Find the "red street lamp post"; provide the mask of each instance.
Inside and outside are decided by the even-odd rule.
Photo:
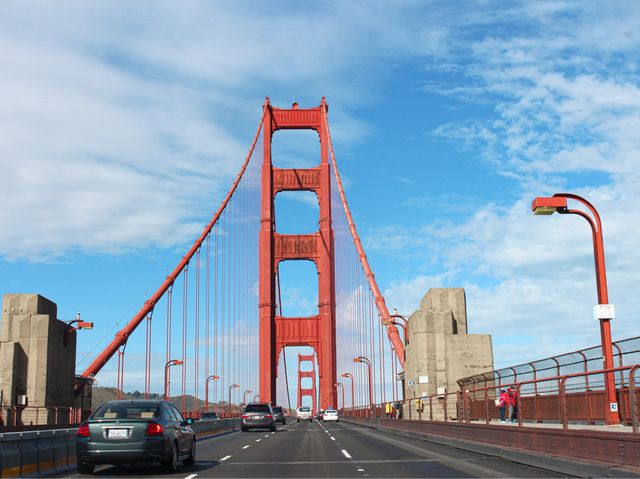
[[[337,388],[339,387],[341,390],[342,406],[343,410],[347,408],[346,407],[344,397],[344,386],[341,382],[337,382],[334,386]],[[336,391],[337,393],[337,390]]]
[[[404,336],[404,341],[405,347],[409,343],[408,334],[409,330],[408,325],[408,321],[406,317],[397,313],[397,309],[395,314],[390,315],[388,320],[382,321],[382,325],[391,325],[398,326],[402,327]],[[402,323],[396,322],[398,318],[404,322]]]
[[[355,394],[354,379],[351,373],[346,372],[341,374],[341,377],[347,378],[351,380],[351,393],[352,391],[351,400],[351,406],[352,414],[355,408]]]
[[[165,365],[164,384],[164,400],[169,400],[170,387],[169,374],[169,369],[171,366],[182,365],[184,361],[173,359],[168,361]]]
[[[585,219],[591,225],[593,243],[598,300],[598,305],[594,307],[595,315],[600,322],[600,328],[604,369],[610,369],[614,367],[613,360],[613,350],[610,326],[610,320],[614,318],[614,307],[608,303],[608,293],[601,219],[595,207],[585,199],[577,195],[566,193],[559,193],[551,197],[536,197],[532,203],[532,211],[537,215],[549,215],[555,212],[562,214],[575,214]],[[616,425],[620,423],[616,393],[615,381],[613,372],[605,373],[605,391],[609,406],[605,416],[607,424]],[[580,210],[568,209],[567,199],[578,201],[587,207],[592,216]]]
[[[220,378],[219,376],[215,375],[211,375],[206,379],[205,388],[205,412],[208,412],[209,398],[209,381],[212,380],[219,380]]]
[[[229,417],[231,413],[231,393],[233,389],[239,388],[239,385],[237,384],[232,384],[229,386],[228,393],[228,407],[227,405],[228,412],[227,410]]]
[[[247,402],[246,396],[251,393],[253,392],[250,390],[245,390],[243,396],[243,402],[246,406]]]
[[[369,398],[370,408],[373,409],[373,396],[372,377],[372,373],[371,364],[368,358],[363,356],[353,357],[353,363],[365,363],[368,367],[368,378],[369,394]]]
[[[259,394],[258,394],[254,395],[253,403],[254,402],[258,402],[259,398]]]

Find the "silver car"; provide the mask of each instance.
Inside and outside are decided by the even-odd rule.
[[[274,432],[276,431],[276,424],[273,411],[270,404],[266,403],[248,403],[244,409],[242,416],[241,431],[244,432],[248,431],[253,428],[267,428]]]

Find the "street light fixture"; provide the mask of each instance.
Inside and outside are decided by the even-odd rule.
[[[373,399],[372,376],[372,372],[371,363],[367,357],[363,356],[353,357],[353,363],[365,363],[368,367],[368,378],[369,394],[369,398],[370,408],[373,409]]]
[[[182,365],[183,361],[181,360],[173,359],[168,361],[165,365],[164,384],[164,399],[169,401],[170,386],[169,373],[169,369],[171,366]]]
[[[355,401],[354,396],[355,389],[354,386],[354,379],[351,373],[346,372],[341,374],[341,377],[343,377],[351,380],[351,393],[352,391],[351,400],[351,408],[353,414]]]
[[[249,394],[253,392],[250,390],[245,390],[243,394],[243,402],[246,406],[247,402],[247,400],[246,398],[247,394]]]
[[[85,322],[80,319],[80,313],[78,312],[75,320],[67,321],[65,322],[69,327],[65,329],[63,337],[63,344],[65,347],[68,343],[68,340],[70,333],[77,330],[88,329],[93,329],[93,322]]]
[[[239,388],[239,385],[237,384],[232,384],[229,386],[228,393],[228,413],[229,417],[231,413],[231,393],[233,389]]]
[[[209,381],[212,380],[219,380],[220,378],[219,376],[215,375],[211,375],[206,379],[205,386],[205,412],[208,412],[209,398]]]
[[[595,207],[585,199],[577,195],[568,193],[558,193],[551,197],[536,197],[532,203],[532,210],[535,215],[550,215],[556,212],[560,214],[575,214],[585,219],[591,227],[595,262],[595,266],[598,300],[598,304],[594,308],[594,315],[600,322],[601,343],[604,369],[610,369],[614,368],[610,324],[610,320],[614,318],[614,307],[608,303],[608,293],[601,219]],[[608,425],[616,425],[620,423],[615,383],[613,372],[605,373],[605,390],[609,406],[606,412],[606,420]],[[587,207],[591,215],[579,210],[568,209],[567,199],[575,200]]]
[[[346,410],[346,408],[344,396],[344,385],[340,382],[336,382],[334,385],[335,388],[341,388],[342,405],[342,409],[345,410]]]
[[[409,331],[407,318],[403,315],[397,313],[397,310],[394,310],[395,314],[390,315],[388,320],[383,320],[381,325],[393,325],[402,327],[404,336],[404,341],[405,347],[409,342],[408,333]],[[399,323],[395,320],[399,319],[403,321],[403,323]]]

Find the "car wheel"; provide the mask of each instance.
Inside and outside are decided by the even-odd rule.
[[[196,453],[196,439],[197,438],[193,437],[192,446],[190,454],[187,458],[183,460],[183,465],[190,466],[194,464],[195,463]]]
[[[167,461],[163,463],[163,468],[166,473],[171,473],[176,472],[177,468],[178,456],[178,450],[175,441],[172,445],[171,455]]]
[[[77,466],[77,472],[81,474],[92,474],[94,471],[95,467],[93,464],[89,463],[78,463]]]
[[[271,432],[276,432],[277,428],[275,424],[273,425],[272,425],[270,429],[271,429]]]
[[[299,423],[301,421],[298,419],[295,421]]]
[[[249,429],[244,426],[241,426],[241,432],[247,432],[248,430]]]

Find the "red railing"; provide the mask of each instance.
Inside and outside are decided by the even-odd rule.
[[[4,406],[0,408],[0,426],[5,430],[9,430],[21,427],[50,426],[71,426],[79,424],[91,414],[93,410],[73,407],[55,407],[33,406]]]
[[[537,379],[471,389],[461,389],[454,392],[405,399],[397,402],[402,406],[398,409],[394,404],[392,413],[388,416],[384,404],[376,404],[371,408],[367,406],[342,409],[343,414],[358,417],[388,417],[398,419],[470,423],[474,421],[489,423],[499,418],[499,409],[495,402],[501,388],[515,387],[517,399],[517,421],[519,426],[534,423],[548,422],[561,424],[563,429],[567,429],[570,424],[589,424],[606,423],[606,414],[609,409],[602,380],[587,382],[587,378],[608,373],[628,373],[626,382],[623,378],[617,386],[617,404],[621,422],[632,426],[633,434],[639,431],[638,417],[639,403],[638,390],[635,377],[640,364],[627,366]],[[582,384],[570,384],[575,379],[584,379],[589,388],[585,388]],[[422,401],[422,411],[418,409],[419,401]]]

